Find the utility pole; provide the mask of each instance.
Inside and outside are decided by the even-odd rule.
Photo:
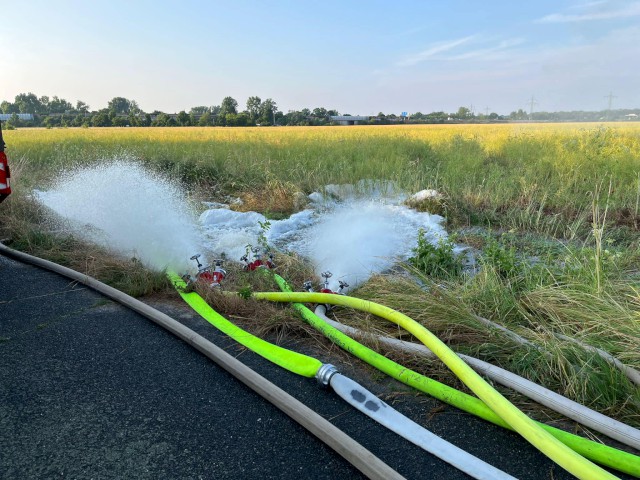
[[[603,97],[608,99],[608,103],[607,118],[609,120],[611,116],[611,114],[613,99],[618,97],[613,95],[611,91],[610,91],[609,95]]]
[[[535,105],[538,103],[535,99],[533,95],[532,96],[528,103],[530,108],[530,112],[529,115],[531,121],[532,119],[532,117],[534,105]]]

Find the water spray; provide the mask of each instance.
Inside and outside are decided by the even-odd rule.
[[[57,231],[67,232],[83,240],[98,244],[125,258],[136,257],[147,267],[159,272],[169,268],[180,273],[190,269],[189,255],[206,250],[203,235],[198,225],[194,206],[186,199],[184,189],[175,179],[161,173],[152,171],[131,157],[124,156],[116,159],[102,159],[99,163],[61,172],[56,183],[47,191],[34,191],[34,197],[52,212],[50,221]]]

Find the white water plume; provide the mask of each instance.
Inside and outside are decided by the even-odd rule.
[[[415,246],[419,229],[424,229],[427,239],[434,241],[446,237],[446,232],[442,226],[443,217],[415,211],[403,205],[398,195],[361,198],[357,194],[340,196],[340,201],[326,200],[319,192],[309,196],[314,202],[311,208],[298,213],[285,220],[273,221],[266,235],[268,242],[283,251],[294,251],[312,260],[318,274],[329,269],[333,274],[331,285],[336,290],[338,280],[344,280],[353,287],[367,280],[372,274],[382,272],[391,267],[400,260],[406,260]],[[207,233],[209,247],[218,253],[224,253],[230,258],[237,261],[245,252],[245,246],[249,244],[256,245],[261,231],[260,223],[266,220],[264,216],[255,212],[236,212],[225,209],[209,209],[201,215],[200,220]]]
[[[35,192],[36,198],[65,220],[63,227],[78,236],[106,247],[124,256],[134,256],[149,267],[159,270],[166,268],[182,271],[194,267],[188,257],[203,250],[195,215],[185,198],[185,194],[176,183],[156,173],[152,173],[133,161],[121,159],[75,170],[62,176],[52,190]]]

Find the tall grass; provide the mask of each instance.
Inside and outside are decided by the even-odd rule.
[[[571,234],[562,224],[585,217],[585,192],[606,177],[612,178],[613,189],[610,200],[612,219],[622,224],[637,225],[638,183],[640,148],[640,125],[616,124],[607,127],[585,124],[557,125],[496,125],[394,126],[243,128],[165,128],[37,129],[23,129],[6,132],[11,158],[27,160],[29,176],[24,180],[29,188],[73,165],[103,161],[118,156],[131,156],[152,167],[166,171],[191,185],[215,186],[228,193],[262,188],[270,179],[287,182],[308,193],[330,183],[353,183],[366,178],[394,181],[409,192],[432,187],[448,195],[449,217],[459,223],[502,223],[554,233]]]

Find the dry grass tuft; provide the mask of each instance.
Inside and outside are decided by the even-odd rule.
[[[269,214],[289,215],[296,212],[299,208],[299,202],[295,194],[300,190],[291,183],[278,180],[270,180],[258,189],[250,190],[239,195],[244,203],[231,207],[235,210],[243,212],[254,211]]]

